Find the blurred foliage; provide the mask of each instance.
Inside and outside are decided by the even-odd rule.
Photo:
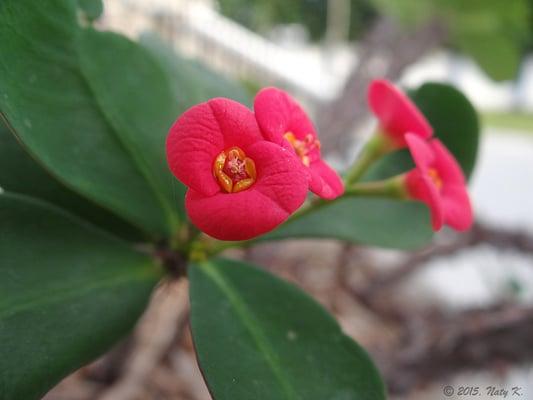
[[[165,71],[172,82],[172,87],[178,100],[178,111],[183,112],[190,107],[198,103],[206,101],[214,97],[227,97],[250,106],[252,103],[252,97],[251,93],[244,85],[229,79],[212,70],[205,65],[195,60],[189,59],[175,52],[171,45],[167,43],[155,33],[147,32],[140,36],[140,44],[147,49]]]
[[[220,8],[222,13],[253,30],[262,33],[267,33],[274,25],[297,23],[304,24],[313,40],[319,40],[324,36],[327,24],[327,0],[294,0],[290,1],[282,0],[219,0]],[[349,33],[350,39],[357,38],[371,23],[377,14],[370,0],[351,0],[350,28]]]
[[[491,127],[502,128],[516,130],[521,131],[525,133],[533,133],[533,115],[525,113],[487,113],[482,115],[482,120],[485,125]]]
[[[527,50],[529,51],[533,51],[533,0],[529,0],[529,31],[527,43]]]
[[[103,1],[101,0],[78,0],[78,6],[86,18],[90,21],[96,20],[100,17],[103,12],[104,8]]]
[[[533,7],[533,0],[510,0],[506,1],[496,0],[435,0],[423,2],[416,0],[372,0],[382,13],[389,14],[408,25],[414,26],[435,18],[445,21],[450,34],[450,45],[472,56],[491,78],[497,80],[502,80],[514,78],[518,71],[522,54],[528,42],[533,35],[531,20],[531,11]]]

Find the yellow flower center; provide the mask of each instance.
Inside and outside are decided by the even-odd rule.
[[[236,193],[244,190],[253,185],[257,177],[255,165],[254,161],[246,156],[243,150],[235,146],[223,151],[215,158],[213,166],[213,175],[217,180],[222,189],[228,193]]]
[[[314,137],[310,134],[307,134],[303,140],[298,140],[292,132],[285,132],[284,137],[291,145],[305,166],[309,167],[311,160],[309,154],[312,150],[316,149],[320,149],[321,144],[319,140]]]
[[[435,168],[431,168],[428,170],[428,174],[431,179],[438,189],[441,189],[443,185],[443,181],[438,172]]]

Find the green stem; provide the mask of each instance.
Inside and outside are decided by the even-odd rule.
[[[353,166],[349,169],[344,179],[346,186],[348,186],[359,181],[367,170],[374,162],[385,154],[390,151],[390,144],[386,136],[378,131],[365,145],[361,152],[361,154],[355,162]]]
[[[306,203],[304,205],[288,218],[287,222],[291,222],[309,213],[310,212],[332,203],[332,201],[322,200],[324,199],[318,198],[313,199],[313,200]]]
[[[208,255],[211,256],[218,254],[228,249],[239,247],[244,248],[250,246],[253,239],[246,241],[241,241],[237,242],[233,241],[217,241],[212,244],[208,249]]]
[[[351,196],[364,196],[385,197],[403,199],[407,198],[407,193],[405,189],[404,180],[405,175],[401,174],[385,180],[358,184],[347,188],[346,191],[346,195]]]

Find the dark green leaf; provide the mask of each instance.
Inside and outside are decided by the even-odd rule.
[[[426,117],[434,129],[434,133],[456,157],[467,177],[471,175],[476,161],[478,148],[480,127],[477,112],[464,94],[451,85],[439,83],[425,83],[416,90],[412,91],[410,96]]]
[[[0,399],[38,399],[64,376],[101,354],[127,333],[141,313],[160,274],[149,258],[136,252],[124,243],[44,203],[29,198],[3,193],[0,197],[0,384]]]
[[[49,174],[33,159],[27,153],[0,118],[0,187],[9,192],[28,195],[51,203],[61,207],[113,233],[125,238],[133,240],[142,240],[142,235],[133,227],[109,212],[101,208],[75,193],[57,181]]]
[[[91,21],[98,19],[104,11],[104,6],[102,0],[77,0],[79,8],[81,9],[87,19]]]
[[[193,264],[190,268],[191,323],[194,340],[200,365],[215,400],[324,400],[328,399],[351,400],[385,400],[384,386],[374,365],[363,349],[343,333],[335,320],[317,303],[297,288],[263,271],[235,261],[217,259],[201,264]]]
[[[343,197],[299,218],[286,223],[273,232],[264,236],[259,240],[277,240],[289,238],[331,238],[361,244],[400,249],[414,249],[422,247],[430,241],[432,237],[429,212],[423,204],[415,202],[368,197]]]
[[[82,71],[88,82],[103,113],[114,129],[124,146],[135,161],[158,197],[174,230],[178,227],[180,215],[184,217],[183,203],[185,188],[170,172],[166,161],[165,143],[169,128],[178,115],[175,104],[175,99],[170,80],[157,62],[145,48],[118,34],[107,32],[99,32],[90,28],[83,31],[79,38],[80,50],[80,62]]]
[[[81,72],[77,46],[77,37],[81,33],[76,21],[76,3],[68,0],[1,0],[0,5],[0,59],[10,61],[0,63],[0,109],[31,154],[37,159],[57,178],[73,189],[149,232],[161,236],[170,234],[172,230],[160,202],[147,181],[139,171],[139,167],[125,150],[109,122],[98,105]],[[130,65],[131,74],[135,74],[136,65]]]

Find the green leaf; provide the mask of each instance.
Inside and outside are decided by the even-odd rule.
[[[416,202],[367,197],[344,197],[320,207],[316,210],[294,220],[286,223],[274,231],[260,238],[260,240],[278,240],[290,238],[329,238],[367,245],[399,249],[414,249],[422,247],[430,241],[433,235],[431,228],[429,212],[423,204]]]
[[[9,192],[28,195],[32,197],[45,200],[60,207],[117,235],[132,240],[139,241],[143,239],[142,235],[132,226],[111,213],[75,193],[57,181],[40,166],[35,160],[31,158],[0,118],[0,187]]]
[[[293,220],[290,220],[272,232],[260,237],[260,241],[294,238],[315,238],[326,239],[331,238],[353,243],[389,248],[407,250],[420,248],[429,243],[434,235],[431,228],[429,209],[421,203],[374,197],[350,197],[346,196],[330,202],[325,203],[319,208]],[[403,150],[388,155],[375,163],[363,177],[363,181],[381,180],[395,176],[408,170],[413,167],[413,163],[407,151]]]
[[[194,67],[193,63],[177,55],[169,45],[168,45],[154,33],[145,33],[140,36],[139,42],[157,61],[160,67],[164,69],[171,82],[171,88],[174,92],[175,106],[178,114],[183,112],[195,104],[208,100],[210,98],[205,96],[202,86],[205,85],[199,79],[199,73]]]
[[[83,31],[79,37],[80,61],[82,71],[88,82],[103,113],[134,160],[158,197],[174,230],[179,226],[179,221],[185,215],[183,203],[186,188],[171,174],[166,161],[165,146],[168,130],[178,115],[175,105],[175,100],[170,81],[162,68],[145,48],[120,35],[109,32],[99,32],[91,28]]]
[[[331,238],[353,243],[405,250],[420,248],[430,242],[433,236],[430,221],[430,215],[426,206],[418,202],[372,197],[351,197],[345,196],[329,203],[325,203],[316,210],[295,219],[287,222],[269,234],[263,236],[258,240],[278,240],[290,238],[319,238],[326,239]],[[372,181],[386,179],[404,172],[413,167],[413,163],[407,151],[403,150],[389,154],[374,164],[363,177],[362,181]]]
[[[155,236],[163,236],[172,233],[172,228],[158,198],[134,161],[124,148],[112,126],[99,106],[81,72],[77,43],[77,38],[81,32],[76,20],[76,3],[68,0],[1,0],[0,5],[0,59],[10,61],[0,63],[0,109],[30,153],[58,179],[73,189]],[[129,65],[131,74],[135,75],[138,65]],[[119,90],[113,86],[110,91]]]
[[[322,307],[299,289],[263,271],[235,261],[216,259],[209,262],[191,265],[189,269],[192,331],[200,366],[214,399],[219,400],[322,400],[327,399],[360,400],[376,400],[385,399],[385,390],[378,373],[365,351],[351,339],[342,333],[338,324]]]
[[[410,92],[410,96],[426,117],[434,129],[435,136],[439,138],[454,155],[460,164],[466,176],[470,176],[474,168],[477,156],[480,130],[479,119],[475,109],[465,95],[451,85],[440,83],[425,83],[416,90]]]
[[[102,14],[104,10],[103,0],[77,0],[79,8],[81,9],[87,19],[91,21],[98,19]]]
[[[151,33],[145,33],[140,37],[140,42],[159,62],[161,67],[165,69],[172,80],[175,93],[178,100],[178,109],[182,112],[188,108],[198,103],[203,102],[215,97],[226,97],[251,106],[252,101],[249,95],[241,85],[222,76],[216,73],[199,63],[185,58],[179,55],[167,44],[155,34]]]
[[[159,278],[160,273],[147,256],[138,253],[122,242],[44,203],[25,197],[3,193],[0,197],[0,257],[0,398],[5,399],[38,399],[64,376],[98,356],[129,332],[145,306],[153,287]]]
[[[363,175],[362,181],[368,182],[387,179],[408,171],[414,168],[414,163],[407,149],[402,149],[388,154],[371,165],[367,172]]]

